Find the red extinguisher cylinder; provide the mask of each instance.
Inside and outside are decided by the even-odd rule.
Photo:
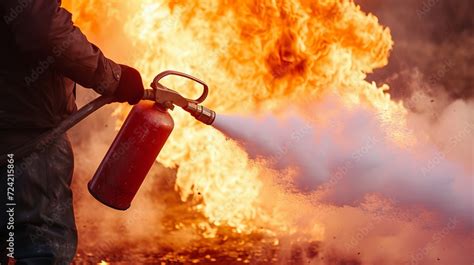
[[[125,210],[129,208],[133,199],[147,174],[152,166],[174,127],[174,123],[172,118],[168,111],[153,102],[146,101],[142,101],[133,107],[93,177],[88,184],[89,191],[97,200],[110,207],[121,210]]]

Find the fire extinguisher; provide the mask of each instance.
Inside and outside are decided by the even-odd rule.
[[[98,200],[106,205],[119,210],[125,210],[130,207],[131,202],[173,129],[174,123],[168,110],[178,106],[189,113],[198,120],[210,126],[214,121],[217,113],[199,104],[207,98],[208,92],[208,86],[202,81],[192,76],[180,72],[168,70],[158,74],[154,79],[151,85],[152,89],[146,89],[142,101],[133,107],[108,151],[93,177],[88,184],[89,192]],[[20,159],[33,152],[39,152],[61,135],[95,111],[105,105],[114,102],[114,97],[101,96],[87,104],[63,121],[53,129],[28,142],[14,150],[15,158]],[[188,99],[159,83],[162,78],[169,75],[175,75],[187,78],[203,85],[203,91],[200,97],[195,100]],[[0,167],[7,159],[6,155],[0,155]]]
[[[152,166],[174,127],[174,122],[167,109],[173,109],[175,105],[180,107],[188,112],[198,120],[208,125],[212,124],[216,116],[215,112],[199,104],[205,100],[208,94],[208,87],[203,81],[186,74],[174,71],[165,71],[155,77],[151,85],[153,89],[145,90],[144,99],[150,101],[142,101],[133,107],[93,177],[88,184],[89,192],[99,201],[106,205],[115,209],[124,210],[128,209],[141,184]],[[203,85],[203,91],[200,97],[195,100],[185,98],[175,91],[167,88],[158,82],[167,75],[175,75],[187,78]]]

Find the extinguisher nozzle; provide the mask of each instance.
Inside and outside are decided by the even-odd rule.
[[[188,112],[195,118],[205,124],[210,125],[213,123],[216,117],[216,113],[212,110],[205,107],[201,105],[199,105],[193,102],[189,102],[188,106],[183,109]]]

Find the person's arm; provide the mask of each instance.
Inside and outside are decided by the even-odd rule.
[[[119,65],[104,56],[100,49],[88,41],[85,35],[73,24],[71,14],[60,6],[57,0],[2,0],[0,4],[6,15],[12,10],[22,11],[16,12],[17,16],[13,17],[3,16],[15,39],[17,45],[22,53],[30,55],[34,58],[52,56],[54,61],[52,66],[60,73],[85,87],[92,88],[102,95],[116,95],[119,101],[128,101],[132,104],[137,103],[143,94],[143,86],[140,75],[137,71],[129,67]],[[128,75],[123,79],[133,80],[133,84],[127,83],[125,87],[119,87],[122,75]],[[141,84],[136,84],[138,79]]]

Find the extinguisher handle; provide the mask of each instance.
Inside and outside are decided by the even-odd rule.
[[[198,104],[203,102],[207,97],[209,90],[207,84],[200,80],[192,76],[178,71],[169,70],[160,73],[156,76],[151,84],[153,90],[149,89],[145,90],[143,98],[145,100],[153,100],[157,104],[167,109],[173,109],[175,105],[180,107],[189,113],[198,120],[210,126],[214,122],[216,115],[214,111]],[[184,77],[199,83],[203,86],[203,91],[200,97],[195,100],[188,99],[184,97],[176,91],[168,88],[158,82],[162,79],[162,78],[169,75],[174,75]]]
[[[167,88],[159,83],[160,80],[165,77],[171,75],[181,76],[194,81],[202,85],[203,87],[203,92],[196,100],[188,99],[185,100],[196,103],[201,103],[207,98],[209,89],[207,84],[201,80],[188,74],[177,71],[172,70],[168,70],[160,73],[155,77],[151,85],[154,90],[159,89],[170,90],[175,92],[174,90]]]

